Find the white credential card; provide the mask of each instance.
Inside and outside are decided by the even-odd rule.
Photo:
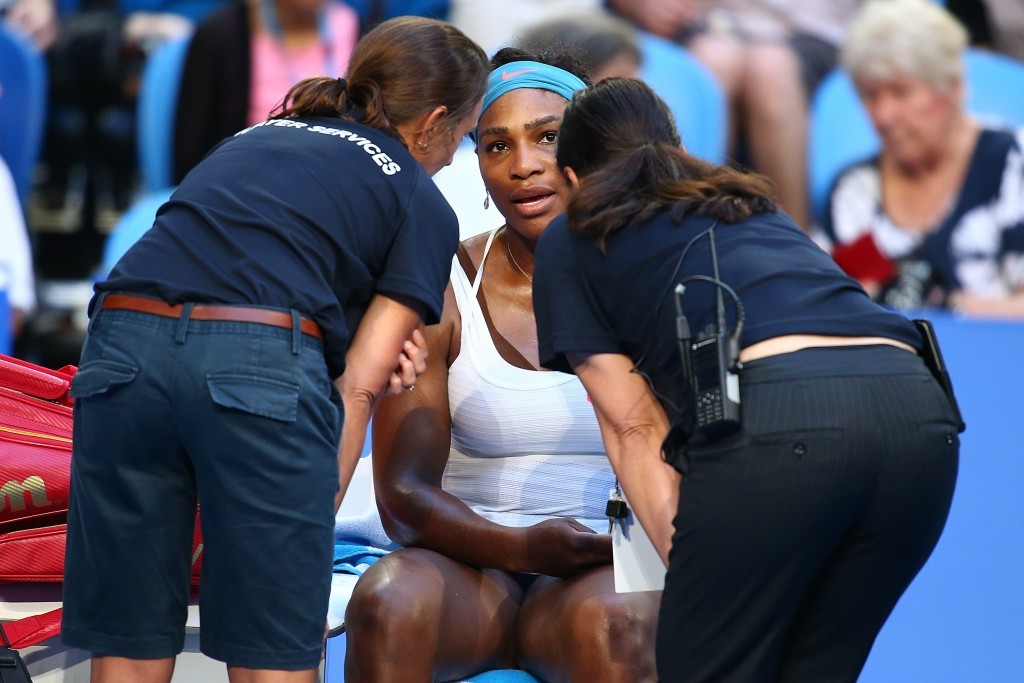
[[[628,510],[626,518],[616,522],[612,530],[613,552],[613,562],[615,589],[617,593],[663,590],[666,568],[646,532],[633,514],[632,510],[624,496]]]

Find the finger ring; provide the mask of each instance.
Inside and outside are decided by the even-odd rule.
[[[408,391],[412,391],[415,387],[415,385],[402,385],[402,389]]]

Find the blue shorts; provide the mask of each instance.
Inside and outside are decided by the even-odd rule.
[[[342,421],[341,401],[326,369],[321,342],[300,332],[255,323],[183,320],[124,310],[97,310],[88,333],[72,393],[75,399],[74,444],[64,591],[63,642],[102,655],[147,659],[172,657],[183,650],[196,504],[200,504],[204,549],[199,597],[202,652],[213,658],[247,668],[297,670],[317,667],[321,658],[333,560],[333,503],[338,484],[337,453]]]

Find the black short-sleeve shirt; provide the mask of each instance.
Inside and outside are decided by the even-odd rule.
[[[324,333],[328,366],[334,376],[342,373],[348,344],[374,293],[405,295],[423,303],[430,324],[439,318],[451,260],[458,242],[457,217],[426,172],[399,141],[378,130],[334,118],[265,121],[221,142],[191,171],[157,215],[154,226],[128,251],[97,290],[126,291],[157,297],[173,304],[187,301],[255,305],[294,310],[317,321]]]
[[[612,235],[603,254],[592,239],[570,232],[564,215],[554,220],[542,235],[536,253],[534,295],[541,363],[548,368],[572,372],[564,355],[569,352],[626,354],[652,379],[659,394],[672,402],[665,407],[674,416],[673,404],[683,410],[688,390],[683,376],[676,332],[676,285],[693,276],[714,276],[708,230],[716,221],[705,216],[690,216],[677,224],[666,210],[638,228],[622,229]],[[740,348],[777,336],[792,334],[887,337],[920,348],[921,341],[911,321],[872,302],[858,283],[845,275],[828,255],[782,213],[760,214],[738,223],[715,225],[714,232],[720,279],[737,293],[745,313],[745,324],[739,344]],[[685,287],[681,306],[694,336],[716,319],[716,286],[700,281],[689,281]],[[735,330],[736,310],[728,294],[723,294],[729,331]]]

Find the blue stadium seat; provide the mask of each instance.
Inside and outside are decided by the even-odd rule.
[[[527,672],[522,670],[493,670],[470,677],[459,682],[462,683],[539,683],[537,679]]]
[[[639,32],[638,40],[642,55],[641,77],[667,103],[673,114],[684,145],[689,153],[713,163],[724,163],[726,159],[728,112],[723,91],[709,70],[680,45],[645,32]]]
[[[167,187],[147,194],[136,200],[120,218],[106,240],[100,270],[96,276],[103,280],[122,256],[152,225],[158,209],[170,196],[175,188]]]
[[[11,355],[13,348],[13,344],[11,324],[11,317],[12,311],[8,301],[7,286],[7,282],[0,280],[0,354]],[[0,277],[6,277],[1,272]]]
[[[858,98],[850,77],[844,70],[836,69],[823,80],[812,99],[808,149],[809,193],[813,215],[820,220],[825,210],[828,194],[839,172],[848,165],[877,152],[880,142]],[[1000,54],[969,48],[966,59],[967,109],[985,122],[1010,126],[1024,126],[1024,64]]]
[[[6,162],[14,179],[14,183],[24,211],[32,184],[33,171],[38,158],[46,119],[47,105],[48,73],[44,59],[30,40],[0,21],[0,155]]]
[[[142,75],[137,110],[138,160],[143,189],[147,194],[169,187],[173,184],[173,135],[181,77],[191,37],[187,36],[169,40],[148,57]]]

